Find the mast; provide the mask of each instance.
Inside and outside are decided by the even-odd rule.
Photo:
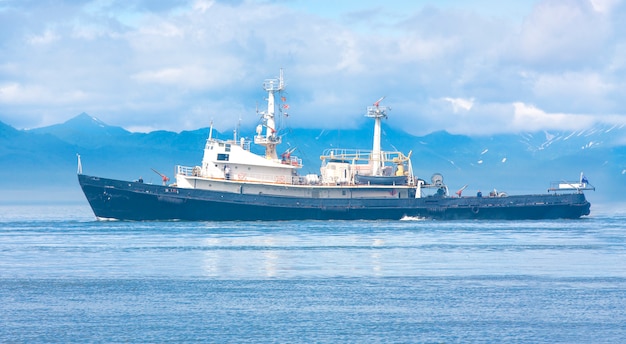
[[[387,111],[390,109],[387,107],[383,107],[379,106],[380,102],[386,97],[383,96],[371,106],[368,106],[367,111],[366,117],[374,118],[375,122],[374,129],[373,144],[371,161],[372,173],[373,176],[377,176],[381,175],[383,159],[382,160],[381,143],[381,118],[387,118]]]
[[[79,154],[76,154],[78,162],[77,160],[77,162],[78,166],[77,164],[77,174],[81,175],[83,173],[82,171],[82,167],[81,158]]]
[[[268,159],[277,160],[276,146],[281,143],[281,138],[277,135],[277,131],[275,117],[275,93],[284,91],[285,86],[283,76],[283,70],[281,67],[279,78],[277,79],[265,79],[263,86],[268,93],[267,104],[267,111],[263,112],[263,123],[261,127],[257,129],[257,135],[254,140],[255,144],[265,146],[265,157]],[[265,126],[265,136],[262,135],[262,130]]]

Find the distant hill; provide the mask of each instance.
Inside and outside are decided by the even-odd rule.
[[[66,142],[82,147],[98,147],[102,145],[110,144],[112,140],[117,140],[132,135],[131,133],[120,127],[106,125],[96,118],[82,112],[81,114],[61,124],[29,130],[31,133],[40,134],[48,134],[56,137]]]
[[[544,192],[551,180],[576,179],[582,170],[599,191],[588,196],[606,201],[623,201],[626,193],[626,128],[622,126],[598,126],[579,131],[555,131],[472,137],[441,131],[418,137],[383,124],[383,149],[411,152],[415,175],[428,180],[435,171],[444,174],[445,180],[452,189],[469,184],[467,191],[495,188],[513,193],[530,192]],[[209,128],[178,133],[163,131],[147,133],[132,133],[120,127],[108,125],[85,112],[63,123],[30,130],[18,130],[0,121],[0,185],[5,191],[0,197],[0,201],[8,202],[21,194],[26,202],[31,198],[55,199],[56,191],[49,195],[38,190],[70,190],[68,198],[82,200],[76,181],[76,153],[82,156],[83,173],[123,179],[136,179],[141,176],[148,182],[159,182],[159,177],[151,169],[155,169],[172,177],[175,165],[199,166]],[[295,148],[296,154],[304,160],[303,173],[319,173],[319,156],[326,148],[350,148],[371,149],[373,128],[372,123],[364,122],[360,128],[348,130],[330,130],[293,128],[284,132],[282,149]],[[253,127],[241,131],[242,136],[251,139],[254,132]],[[213,136],[225,139],[232,137],[214,129]],[[261,153],[260,146],[253,150]]]

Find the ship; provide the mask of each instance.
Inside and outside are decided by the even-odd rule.
[[[488,194],[462,195],[464,187],[451,194],[441,173],[433,173],[430,178],[420,178],[415,175],[411,160],[411,153],[381,150],[381,120],[387,117],[389,108],[381,104],[382,98],[366,108],[366,116],[374,120],[372,149],[346,149],[330,148],[322,152],[319,174],[301,174],[302,160],[293,154],[295,149],[288,149],[279,155],[278,148],[282,141],[276,118],[287,106],[284,102],[285,83],[282,68],[278,77],[266,79],[262,85],[267,94],[267,109],[258,112],[260,120],[253,139],[237,138],[237,130],[231,139],[219,139],[213,136],[213,125],[210,126],[201,162],[198,166],[174,166],[175,180],[170,184],[167,175],[161,174],[163,184],[146,183],[141,180],[127,181],[83,174],[81,162],[78,154],[78,182],[97,220],[161,221],[169,220],[192,221],[260,221],[293,220],[392,220],[415,219],[456,220],[472,219],[487,220],[577,219],[590,214],[590,205],[583,191],[595,189],[582,174],[577,181],[553,182],[546,193],[519,195],[511,195],[494,190]],[[250,148],[254,145],[257,149],[257,154]]]

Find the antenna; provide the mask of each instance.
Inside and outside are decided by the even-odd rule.
[[[78,161],[76,162],[78,163],[77,170],[77,174],[79,174],[79,175],[83,173],[82,171],[82,167],[81,158],[79,154],[76,154],[77,158]]]
[[[234,140],[236,143],[237,139],[237,136],[240,131],[241,123],[242,119],[240,115],[239,117],[236,129],[234,131]]]
[[[376,101],[373,105],[378,108],[380,103],[386,96],[384,96],[382,97]]]

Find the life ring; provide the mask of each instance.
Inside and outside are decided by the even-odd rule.
[[[479,208],[478,206],[473,206],[471,209],[472,213],[477,214],[478,214],[480,209]]]
[[[240,173],[237,175],[237,179],[240,180],[245,180],[246,176],[244,173]]]

